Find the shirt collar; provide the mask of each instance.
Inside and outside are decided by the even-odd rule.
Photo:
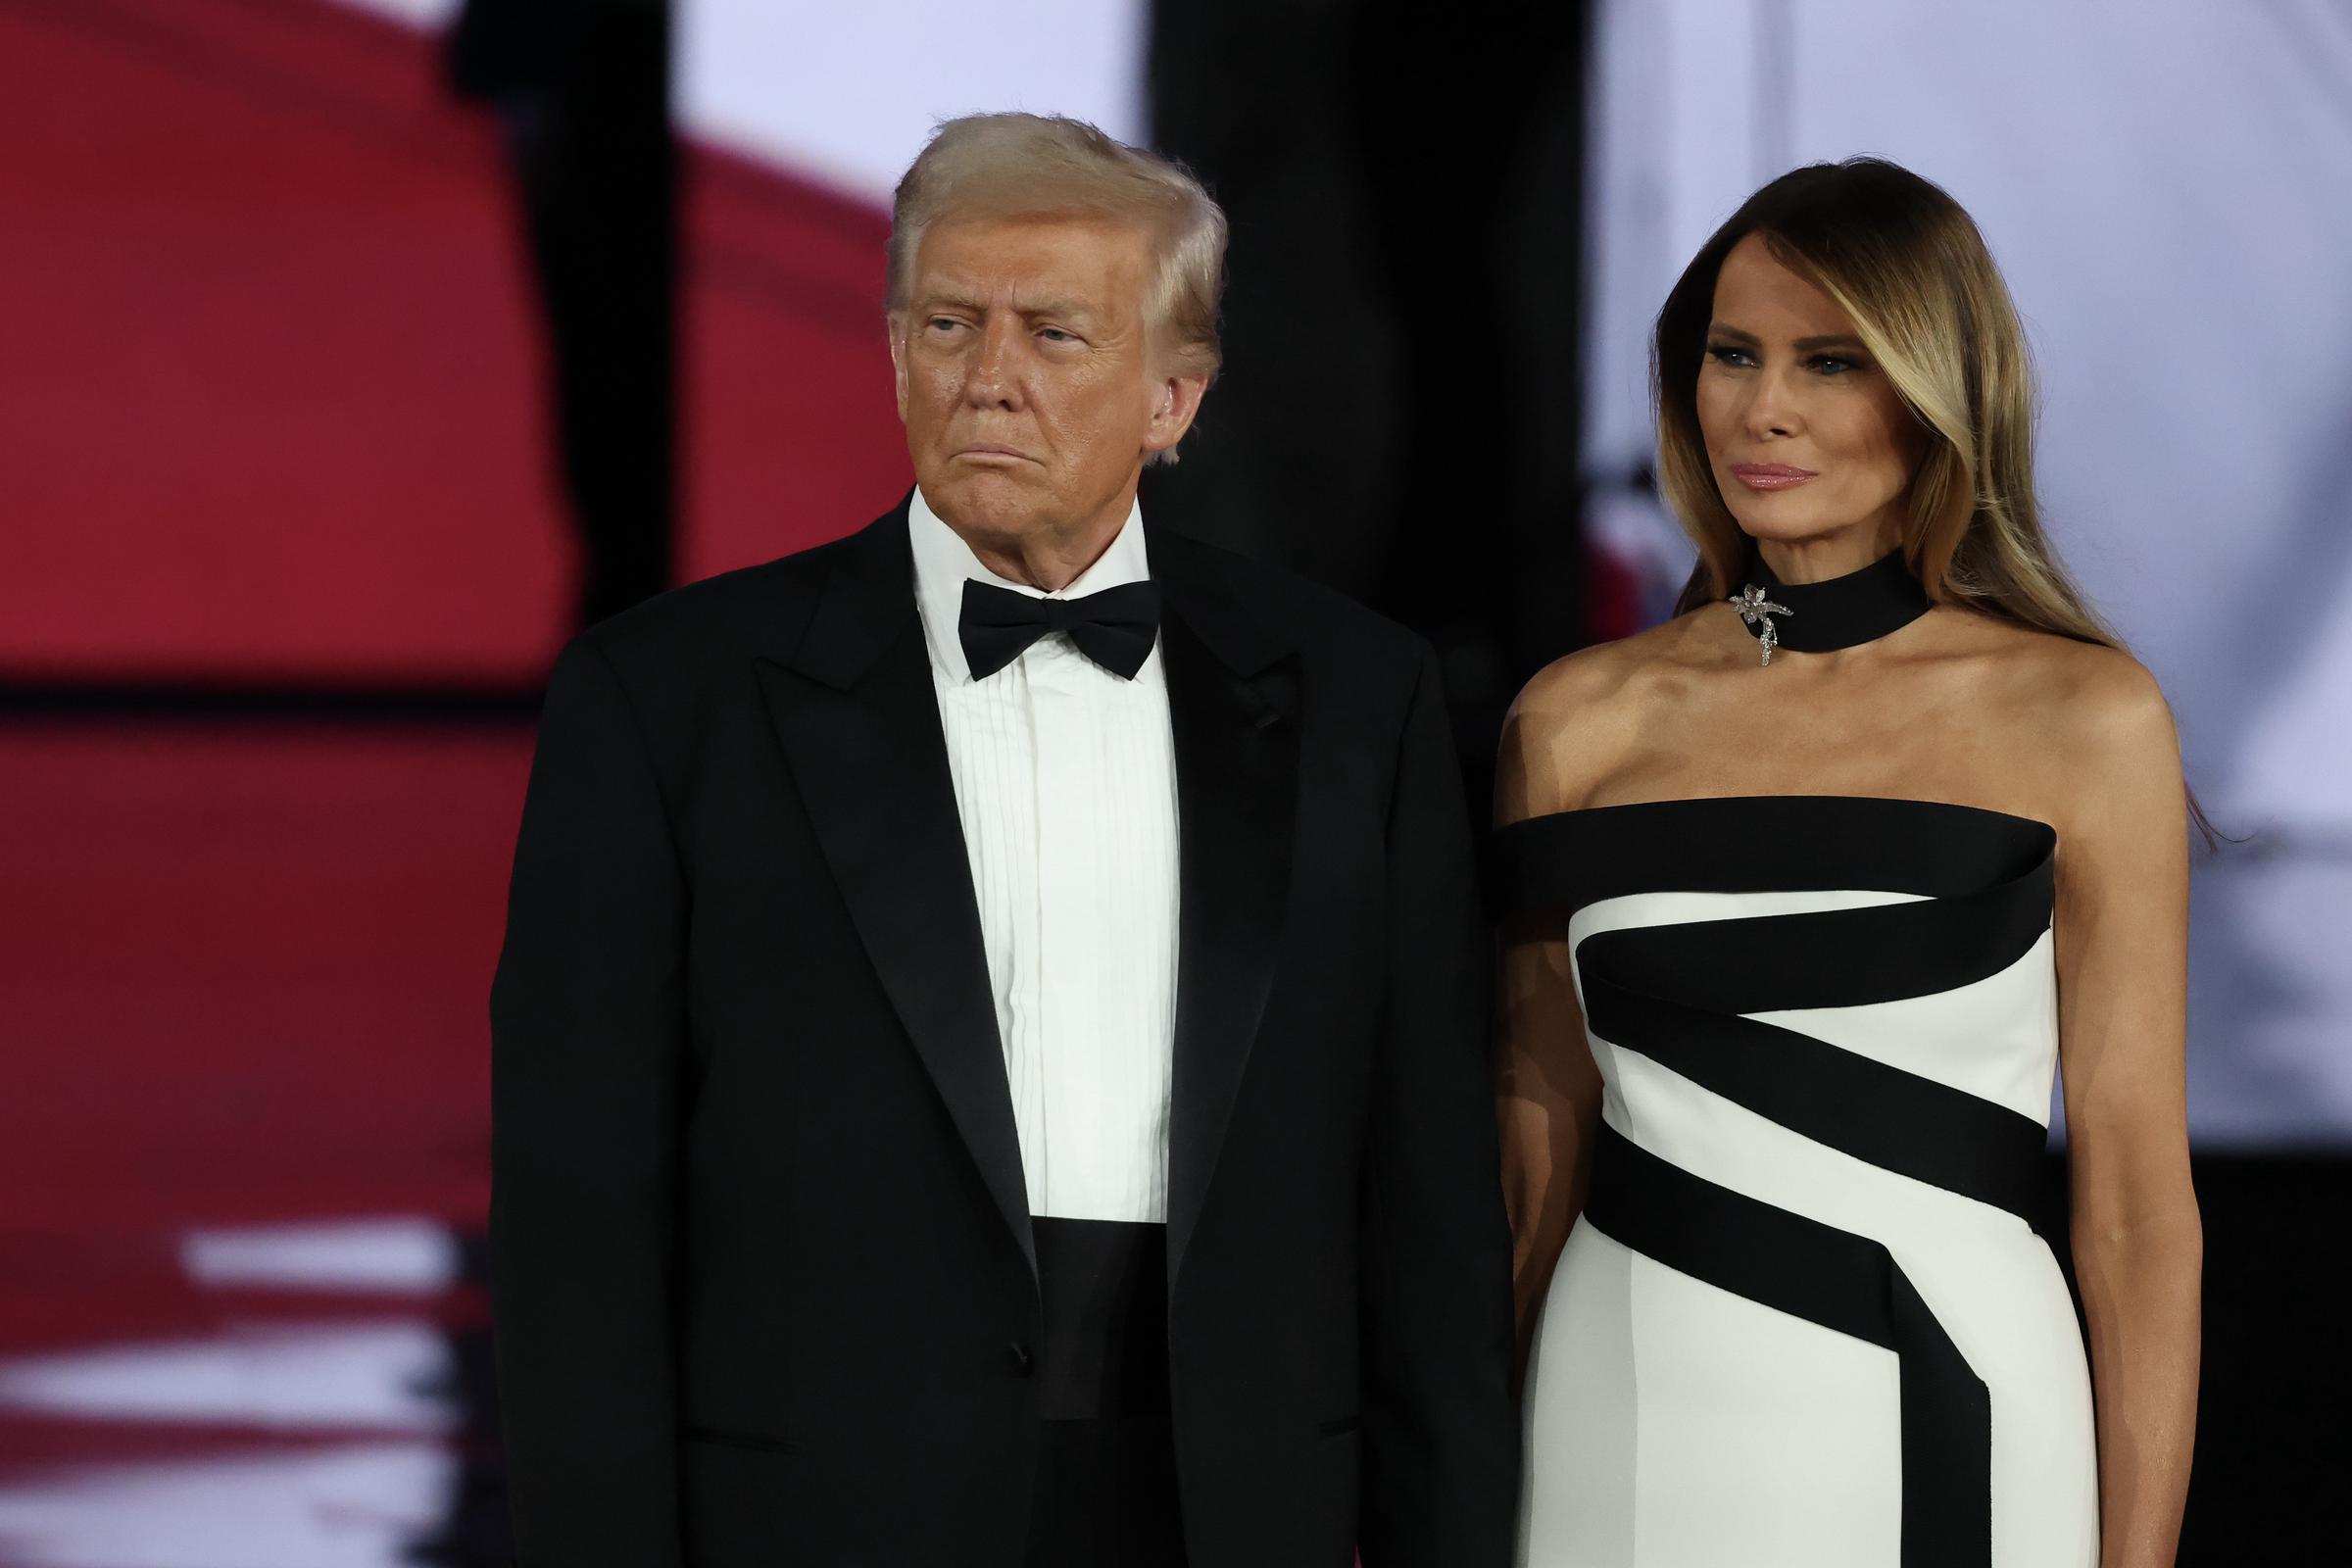
[[[908,521],[917,604],[932,663],[960,682],[970,680],[968,662],[961,645],[959,627],[964,581],[975,580],[1037,598],[1069,599],[1151,578],[1138,501],[1102,556],[1063,589],[1050,594],[998,575],[983,564],[964,540],[930,509],[917,485],[908,505]]]

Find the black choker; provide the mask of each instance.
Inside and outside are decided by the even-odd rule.
[[[1870,642],[1905,626],[1931,608],[1931,601],[1904,562],[1899,548],[1857,571],[1816,583],[1788,585],[1777,577],[1758,553],[1750,551],[1748,584],[1729,601],[1758,637],[1762,665],[1768,666],[1776,647],[1802,652],[1829,652]]]

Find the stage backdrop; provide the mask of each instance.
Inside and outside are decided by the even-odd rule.
[[[1982,224],[2027,319],[2044,391],[2040,467],[2051,536],[2091,596],[2161,679],[2180,719],[2190,779],[2230,845],[2199,862],[2195,880],[2190,1042],[2192,1122],[2201,1148],[2352,1148],[2352,11],[2330,0],[2052,6],[2037,0],[1891,6],[1848,0],[1608,0],[1596,41],[1586,458],[1599,538],[1643,570],[1654,614],[1682,582],[1690,554],[1640,486],[1650,444],[1644,332],[1688,257],[1753,188],[1793,165],[1869,153],[1889,157],[1945,186]]]

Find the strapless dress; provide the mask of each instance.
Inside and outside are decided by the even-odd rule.
[[[1499,888],[1508,906],[1565,913],[1590,1046],[1605,1086],[1589,1202],[1565,1246],[1533,1337],[1519,1562],[1530,1568],[2096,1568],[2098,1529],[2091,1397],[2082,1337],[2061,1270],[2035,1226],[2047,1200],[2046,1129],[2058,1049],[2052,921],[2055,832],[2044,823],[1973,808],[1848,796],[1682,800],[1556,813],[1507,826],[1494,839]]]

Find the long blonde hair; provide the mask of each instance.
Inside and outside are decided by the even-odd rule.
[[[1742,582],[1750,542],[1722,501],[1700,434],[1695,398],[1718,272],[1729,251],[1750,234],[1761,235],[1779,262],[1822,290],[1842,310],[1920,427],[1924,454],[1905,493],[1904,558],[1934,602],[1963,605],[2012,622],[2112,648],[2121,642],[2090,608],[2045,543],[2034,482],[2034,385],[2025,334],[2010,295],[1974,220],[1943,189],[1888,161],[1859,158],[1796,169],[1756,191],[1709,239],[1678,279],[1657,318],[1652,344],[1652,380],[1662,486],[1668,504],[1700,554],[1677,611],[1728,596]]]
[[[1900,549],[1933,603],[1960,606],[2027,627],[2121,651],[2123,642],[2090,606],[2046,543],[2033,473],[2036,393],[2026,336],[2014,303],[1979,228],[1961,206],[1939,186],[1885,159],[1862,157],[1795,169],[1760,188],[1706,241],[1671,290],[1653,328],[1651,376],[1662,494],[1700,557],[1675,607],[1678,613],[1726,598],[1745,580],[1751,542],[1722,501],[1696,416],[1696,394],[1720,267],[1733,248],[1750,234],[1761,235],[1778,262],[1818,287],[1841,309],[1918,424],[1924,454],[1903,495],[1906,524]],[[2188,813],[2209,846],[2219,837],[2191,793]]]

